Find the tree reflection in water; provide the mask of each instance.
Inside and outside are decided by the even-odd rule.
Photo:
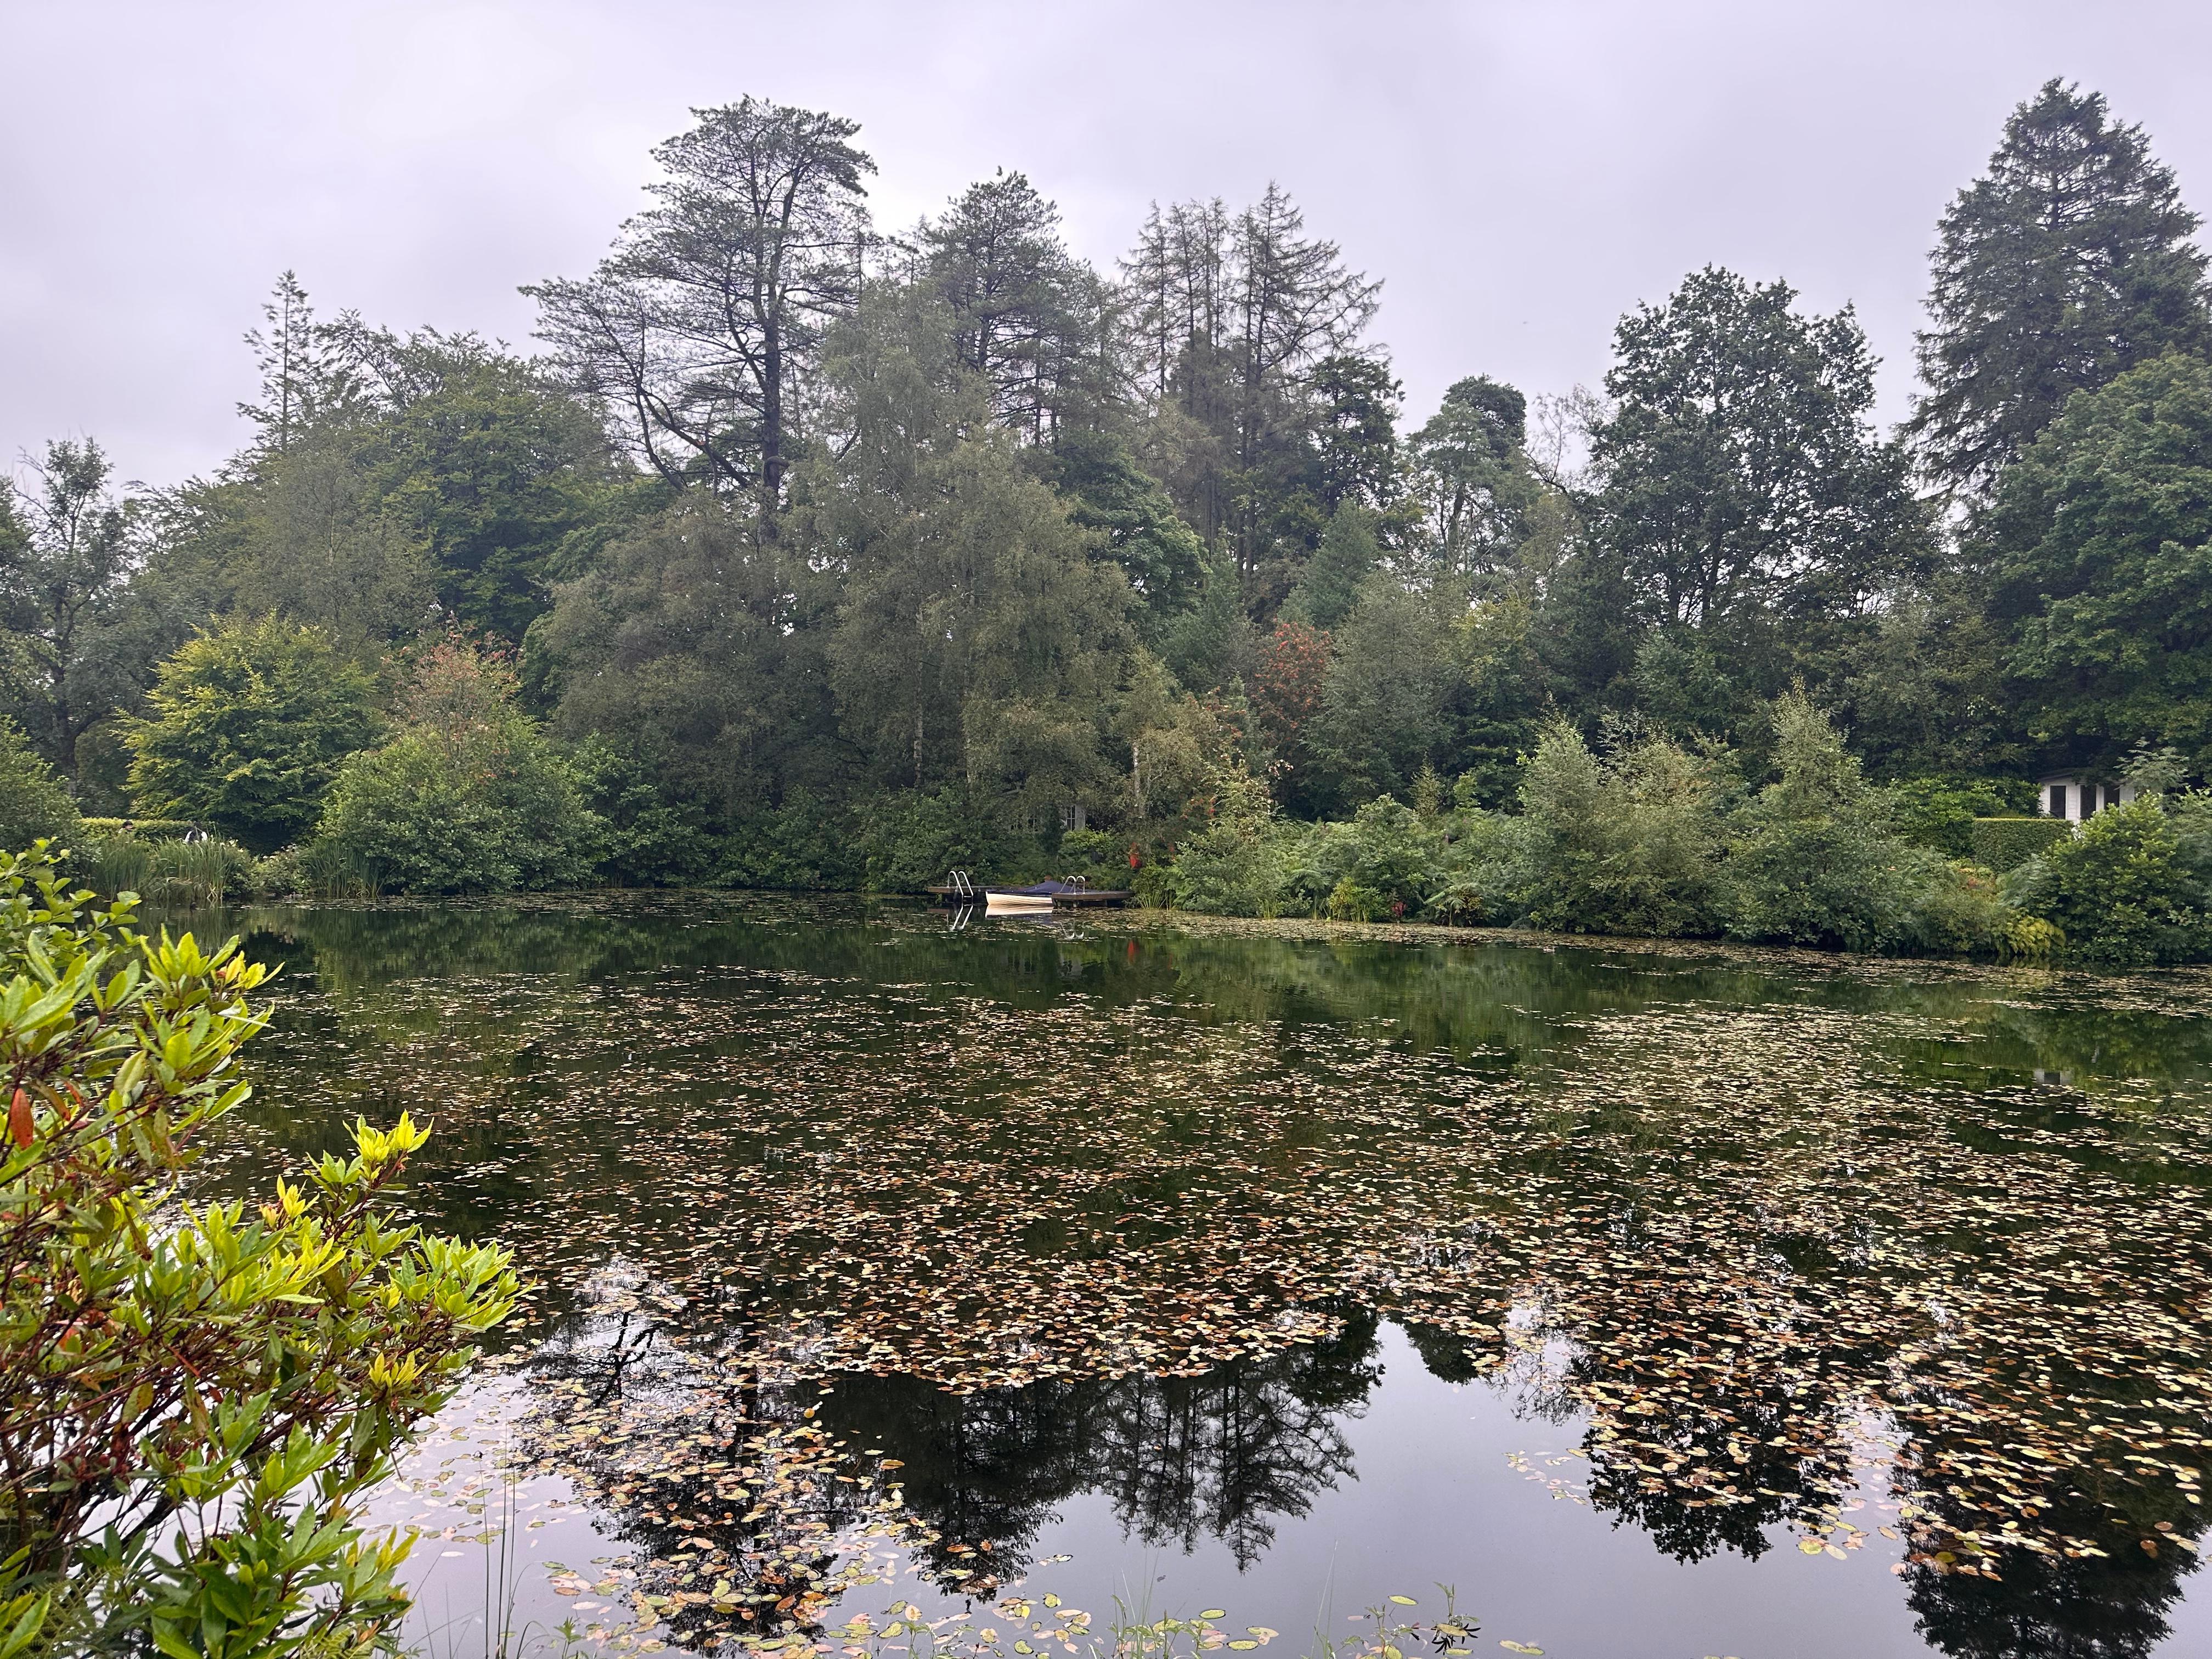
[[[1148,1546],[1190,1550],[1205,1539],[1222,1540],[1242,1566],[1254,1564],[1274,1540],[1279,1518],[1304,1516],[1318,1494],[1354,1474],[1341,1420],[1359,1416],[1378,1377],[1375,1316],[1354,1314],[1334,1340],[1232,1360],[1195,1377],[1144,1376],[1049,1382],[957,1396],[915,1377],[842,1377],[823,1409],[827,1421],[855,1443],[895,1447],[906,1462],[907,1502],[949,1543],[990,1541],[1001,1575],[1027,1571],[1035,1537],[1059,1504],[1085,1492],[1109,1495],[1128,1535]]]

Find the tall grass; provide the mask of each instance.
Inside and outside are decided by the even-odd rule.
[[[94,840],[78,856],[77,866],[84,878],[101,893],[110,895],[129,892],[145,896],[149,886],[155,843],[118,833]]]
[[[233,842],[210,839],[191,843],[147,840],[133,835],[115,835],[94,842],[82,861],[91,884],[104,893],[133,892],[149,902],[192,908],[217,905],[249,891],[255,864],[251,855]]]

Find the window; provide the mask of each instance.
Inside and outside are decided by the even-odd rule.
[[[2067,786],[2062,783],[2050,785],[2048,815],[2056,817],[2063,817],[2067,816]]]

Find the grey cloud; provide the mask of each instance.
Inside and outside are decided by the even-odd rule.
[[[2005,112],[2052,73],[2082,80],[2148,127],[2199,205],[2212,204],[2212,9],[2196,4],[1363,3],[1038,5],[550,3],[112,4],[12,0],[0,6],[0,453],[68,433],[100,436],[130,476],[164,483],[214,465],[243,437],[232,406],[252,389],[240,336],[277,270],[295,267],[323,309],[527,339],[532,316],[517,283],[587,269],[638,198],[649,144],[686,125],[686,108],[754,93],[853,115],[880,164],[878,216],[898,227],[997,165],[1021,167],[1060,203],[1079,250],[1104,264],[1125,248],[1148,201],[1216,193],[1239,202],[1278,179],[1358,265],[1388,280],[1380,323],[1418,414],[1459,374],[1482,371],[1541,392],[1599,378],[1613,319],[1708,261],[1792,280],[1822,309],[1854,301],[1884,358],[1884,413],[1902,414],[1934,219],[1991,150]]]

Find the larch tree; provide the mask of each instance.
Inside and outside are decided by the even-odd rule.
[[[1336,363],[1335,389],[1365,400],[1364,412],[1346,404],[1347,425],[1356,427],[1392,398],[1386,370],[1378,386],[1358,383],[1344,360],[1366,355],[1360,340],[1376,308],[1380,284],[1348,268],[1336,243],[1305,234],[1303,215],[1285,192],[1271,185],[1260,202],[1231,216],[1218,203],[1188,203],[1149,216],[1134,252],[1122,263],[1128,349],[1136,386],[1176,453],[1164,471],[1186,517],[1207,543],[1229,548],[1247,585],[1274,555],[1283,501],[1302,489],[1320,496],[1317,375],[1323,363]],[[1333,502],[1323,501],[1304,527],[1316,539]]]
[[[1986,173],[1960,192],[1942,220],[1929,307],[1934,326],[1917,337],[1923,391],[1908,426],[1926,472],[1958,499],[1986,501],[2000,473],[2058,413],[2068,398],[2174,349],[2201,351],[2212,343],[2212,313],[2208,313],[2205,254],[2192,241],[2201,220],[2183,203],[2173,173],[2155,160],[2142,127],[2112,119],[2103,96],[2051,80],[2010,116]]]

